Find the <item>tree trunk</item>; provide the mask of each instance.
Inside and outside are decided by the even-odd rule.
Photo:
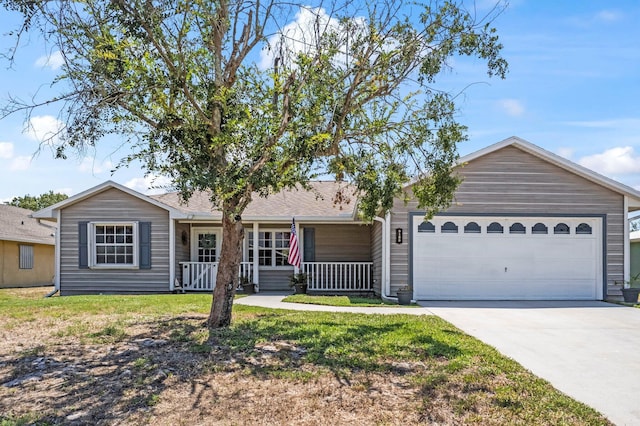
[[[234,297],[239,278],[239,267],[242,257],[242,243],[244,235],[244,231],[241,218],[239,216],[233,217],[224,212],[230,211],[230,209],[223,209],[222,225],[223,229],[222,234],[222,245],[216,279],[216,285],[213,291],[213,300],[209,317],[207,321],[208,328],[218,328],[230,326],[231,321],[232,309]]]

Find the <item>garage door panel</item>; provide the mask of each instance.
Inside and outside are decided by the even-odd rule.
[[[471,218],[435,218],[436,233],[417,233],[417,227],[423,218],[414,217],[412,268],[415,297],[419,299],[470,300],[531,299],[601,299],[602,261],[601,220],[597,218]],[[482,234],[463,234],[464,224],[475,220],[482,228]],[[439,232],[444,221],[453,221],[461,232],[448,234]],[[521,222],[528,232],[524,234],[509,234],[509,225],[514,222]],[[505,233],[487,234],[486,230],[489,223],[496,221],[502,225]],[[531,227],[540,221],[548,227],[548,234],[531,234]],[[566,223],[570,229],[570,234],[553,234],[553,227],[558,223]],[[592,234],[575,234],[577,224],[585,222],[592,227]]]

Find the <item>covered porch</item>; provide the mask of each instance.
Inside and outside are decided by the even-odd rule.
[[[329,293],[340,293],[369,292],[373,291],[373,285],[372,272],[373,262],[309,262],[301,265],[301,271],[307,275],[308,292]],[[184,291],[212,291],[215,285],[218,262],[181,262],[182,278],[180,288]],[[242,290],[243,277],[246,277],[248,283],[255,283],[256,291],[260,291],[260,284],[254,280],[253,265],[249,262],[242,262],[240,266],[238,288]]]
[[[366,293],[374,291],[374,265],[372,253],[372,224],[328,224],[297,221],[296,228],[303,261],[299,270],[287,263],[289,248],[290,224],[263,224],[255,222],[245,225],[245,238],[243,244],[243,261],[240,266],[238,289],[243,282],[255,284],[255,291],[281,291],[290,289],[290,276],[298,272],[306,273],[308,292],[328,294]],[[176,223],[176,258],[177,284],[182,291],[212,291],[215,285],[222,234],[218,223]]]

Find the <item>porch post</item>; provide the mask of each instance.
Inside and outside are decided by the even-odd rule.
[[[174,285],[176,277],[175,264],[175,221],[171,213],[169,215],[169,289],[172,293],[175,289]]]
[[[259,226],[258,222],[254,222],[253,225],[253,249],[252,247],[253,253],[253,282],[258,285],[257,291],[259,291]]]

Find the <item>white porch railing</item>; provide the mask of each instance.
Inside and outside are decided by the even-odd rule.
[[[372,262],[305,262],[302,266],[302,270],[308,277],[308,285],[307,289],[313,291],[339,292],[362,291],[368,291],[372,290]]]
[[[182,289],[186,291],[212,291],[215,286],[218,262],[180,262],[182,270]],[[248,277],[250,283],[253,283],[253,264],[249,262],[241,262],[239,269],[239,277],[243,276]]]

